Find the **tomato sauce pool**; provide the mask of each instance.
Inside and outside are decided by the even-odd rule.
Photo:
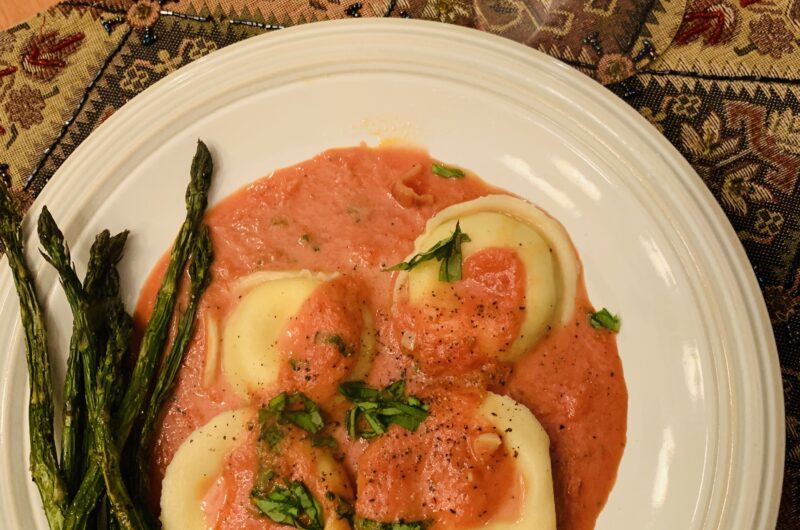
[[[514,365],[496,365],[472,358],[474,373],[447,374],[447,359],[429,358],[433,376],[412,369],[417,361],[402,352],[392,305],[394,274],[381,270],[404,260],[413,251],[415,239],[424,231],[426,221],[445,207],[489,194],[504,193],[470,174],[460,179],[445,179],[431,172],[433,161],[425,151],[402,147],[361,147],[328,150],[310,160],[280,170],[237,191],[212,208],[206,216],[214,244],[213,279],[202,300],[193,337],[178,376],[175,391],[162,412],[151,454],[152,491],[158,496],[164,472],[181,443],[195,430],[218,414],[247,404],[227,383],[220,367],[219,352],[209,344],[209,320],[223,323],[240,297],[232,287],[234,280],[258,271],[304,269],[340,273],[341,286],[328,289],[352,307],[360,304],[369,309],[376,336],[376,356],[366,379],[372,386],[383,386],[403,375],[414,392],[436,394],[457,383],[459,388],[448,399],[466,424],[476,402],[472,392],[490,391],[506,394],[530,408],[549,435],[557,519],[559,530],[591,530],[613,485],[626,440],[627,393],[614,334],[590,327],[586,316],[593,311],[580,278],[574,316],[569,324],[556,326]],[[464,260],[464,289],[496,297],[500,307],[516,307],[524,275],[512,272],[520,267],[514,257],[489,249]],[[318,385],[307,389],[284,373],[274,391],[300,389],[317,400],[335,394],[340,366],[329,362],[320,352]],[[141,292],[134,317],[140,330],[149,316],[166,262],[165,256],[154,269]],[[341,436],[345,449],[344,465],[354,486],[369,487],[358,471],[359,462],[370,462],[370,448],[363,441],[351,443]],[[486,488],[506,492],[499,484],[513,481],[513,466],[502,460],[490,464],[497,472],[486,479]],[[380,508],[372,511],[382,517],[402,517],[410,500],[383,495]],[[481,519],[469,515],[444,517],[433,529],[475,528]],[[445,479],[442,485],[471,502],[497,504],[493,494],[473,497]],[[241,523],[244,528],[282,528],[264,518]],[[346,313],[325,318],[362,324],[359,312]],[[507,312],[486,320],[508,322],[511,329],[520,318]],[[421,433],[415,447],[436,452]],[[436,508],[427,505],[427,511],[408,507],[415,515],[430,516]],[[414,489],[404,474],[403,490]],[[356,503],[357,510],[367,510],[360,498]],[[391,436],[379,443],[392,446]]]

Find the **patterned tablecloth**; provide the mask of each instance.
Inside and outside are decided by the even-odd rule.
[[[344,17],[401,17],[427,19],[482,29],[529,45],[566,62],[605,85],[648,119],[690,162],[722,206],[747,251],[766,300],[780,353],[786,404],[787,449],[784,485],[778,529],[800,529],[800,186],[800,0],[363,0],[107,0],[103,1],[67,1],[0,35],[0,172],[23,202],[28,205],[79,143],[124,103],[159,79],[202,56],[236,41],[291,25]]]

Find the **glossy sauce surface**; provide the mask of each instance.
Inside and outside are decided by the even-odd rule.
[[[479,344],[507,342],[519,329],[524,270],[515,254],[499,248],[482,250],[464,261],[464,280],[453,284],[454,295],[462,304],[463,314],[424,320],[392,306],[394,276],[381,270],[405,259],[431,216],[447,206],[492,193],[503,193],[470,174],[465,179],[444,179],[430,172],[432,161],[423,151],[394,147],[330,149],[308,161],[278,171],[238,191],[211,209],[207,216],[215,247],[214,278],[203,300],[197,326],[173,396],[165,408],[152,454],[153,491],[157,494],[164,471],[181,442],[218,413],[247,404],[230,387],[218,366],[207,367],[207,318],[219,322],[220,329],[241,295],[234,289],[234,281],[256,271],[305,269],[340,273],[340,277],[318,289],[293,320],[281,346],[288,359],[276,386],[253,396],[255,405],[264,402],[281,390],[302,390],[321,404],[329,420],[340,423],[347,403],[336,396],[336,385],[356,366],[356,356],[341,356],[338,345],[320,339],[320,333],[338,334],[347,346],[355,345],[369,319],[375,329],[375,358],[366,379],[372,386],[383,386],[403,376],[410,392],[431,403],[431,415],[414,434],[393,425],[387,434],[371,442],[349,440],[339,424],[333,429],[350,482],[358,491],[356,511],[359,516],[383,520],[435,518],[434,530],[473,528],[495,517],[512,516],[519,490],[512,458],[502,447],[485,455],[476,446],[475,439],[492,428],[474,413],[485,390],[508,394],[533,411],[550,436],[558,525],[561,530],[591,529],[610,491],[625,444],[627,395],[614,335],[588,326],[587,314],[593,309],[581,284],[572,324],[554,327],[530,352],[513,365],[494,360]],[[230,455],[221,485],[208,498],[212,520],[238,521],[246,528],[281,528],[253,510],[248,497],[255,452],[242,449]],[[149,313],[163,270],[163,259],[143,289],[135,316],[140,327]],[[419,345],[410,356],[401,331],[413,328]],[[216,373],[211,384],[203,380],[204,372]]]

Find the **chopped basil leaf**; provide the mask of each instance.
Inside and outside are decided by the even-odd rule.
[[[337,334],[327,334],[319,331],[315,333],[315,342],[334,346],[341,355],[347,357],[351,355],[355,352],[355,348],[351,345],[347,344],[341,336]]]
[[[337,441],[331,436],[325,435],[320,435],[318,434],[311,437],[311,443],[313,447],[324,447],[332,449],[337,449],[338,445]]]
[[[277,477],[277,475],[273,469],[259,467],[259,469],[253,488],[250,492],[250,497],[264,497],[271,491]]]
[[[261,468],[256,478],[255,484],[251,492],[251,496],[263,496],[270,491],[277,476],[275,470]]]
[[[283,431],[276,425],[272,424],[267,426],[261,431],[261,435],[260,440],[266,442],[270,448],[274,450],[278,445],[282,439],[284,435]]]
[[[465,172],[458,168],[450,167],[435,163],[432,166],[432,172],[437,175],[444,178],[454,178],[459,179],[465,177]]]
[[[356,405],[346,411],[345,418],[345,424],[349,437],[353,439],[358,437],[369,438],[383,435],[392,423],[414,432],[418,427],[428,416],[429,406],[414,396],[405,396],[405,380],[397,380],[381,390],[370,387],[362,381],[348,382],[339,385],[339,392]]]
[[[352,520],[355,513],[353,506],[346,500],[331,491],[327,491],[325,494],[326,499],[330,501],[336,501],[335,512],[339,519]]]
[[[360,518],[356,517],[354,523],[355,530],[423,530],[428,526],[424,521],[411,522],[404,522],[384,523],[368,519]]]
[[[317,434],[324,428],[325,423],[318,405],[302,393],[289,394],[283,391],[270,401],[266,407],[262,407],[259,411],[259,419],[260,427],[259,441],[266,443],[270,450],[275,450],[285,434],[280,425],[291,423],[313,435],[312,443],[319,437],[320,444],[330,446],[330,442],[323,442],[323,437]]]
[[[298,392],[290,394],[286,392],[282,392],[275,397],[269,402],[267,407],[269,411],[276,415],[278,422],[282,424],[291,423],[314,435],[324,428],[325,424],[319,406],[302,392]]]
[[[260,431],[258,441],[267,444],[270,450],[275,450],[278,445],[284,436],[283,432],[277,424],[277,417],[268,408],[264,407],[259,409],[258,419],[260,426]]]
[[[621,325],[621,321],[619,315],[612,315],[605,307],[599,311],[589,315],[589,322],[594,329],[604,328],[616,333],[619,332]]]
[[[324,524],[322,506],[312,495],[304,483],[297,481],[284,481],[284,485],[274,484],[269,492],[265,494],[255,488],[251,493],[251,500],[260,511],[276,523],[292,526],[301,530],[323,530]]]
[[[469,235],[461,232],[459,221],[450,237],[442,240],[438,242],[426,252],[414,255],[408,262],[402,262],[384,270],[385,271],[408,270],[412,269],[421,263],[435,259],[441,262],[439,272],[439,280],[449,282],[460,280],[462,276],[462,254],[461,247],[462,243],[470,241]]]
[[[364,381],[354,381],[352,382],[347,382],[340,385],[339,392],[345,396],[348,400],[356,402],[359,401],[375,401],[381,396],[381,391],[368,386]]]

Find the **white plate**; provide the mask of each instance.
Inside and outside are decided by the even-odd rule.
[[[582,257],[591,300],[621,313],[625,321],[618,341],[629,391],[628,441],[614,489],[598,521],[597,529],[766,529],[774,526],[781,484],[784,439],[783,406],[777,355],[762,297],[743,250],[721,210],[693,170],[661,135],[624,103],[592,81],[555,60],[514,43],[476,31],[432,23],[379,20],[316,23],[250,39],[213,54],[174,73],[128,103],[93,134],[67,160],[33,206],[34,217],[43,203],[49,205],[72,243],[81,269],[94,234],[103,228],[133,230],[123,270],[129,308],[149,269],[171,242],[183,214],[182,200],[196,137],[211,145],[217,164],[213,201],[277,167],[299,162],[327,148],[399,136],[430,149],[433,156],[469,167],[491,182],[526,197],[545,208],[567,227]],[[45,528],[39,501],[27,470],[26,376],[16,298],[5,263],[0,270],[0,528]],[[36,241],[28,242],[45,305],[57,318],[50,323],[60,379],[70,324],[69,312],[53,274],[35,254]]]

